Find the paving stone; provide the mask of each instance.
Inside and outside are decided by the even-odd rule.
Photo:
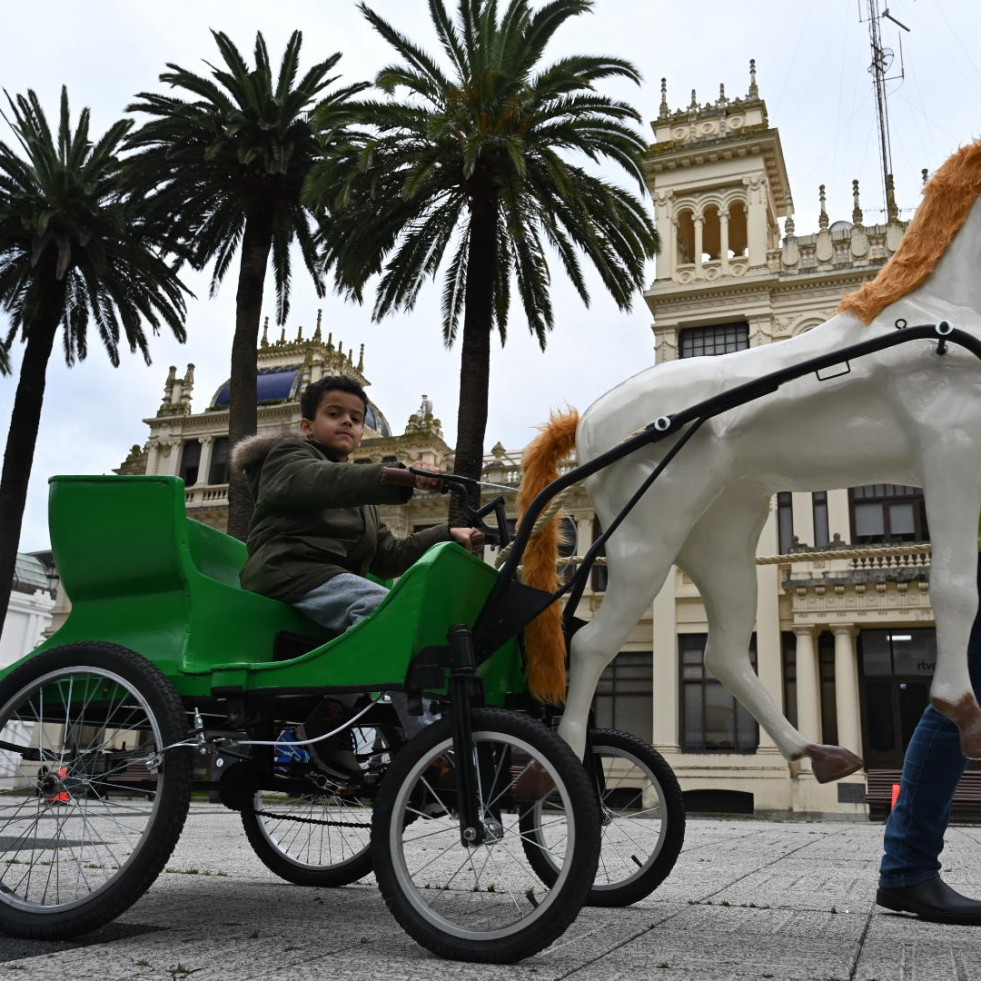
[[[435,976],[442,981],[648,981],[833,981],[981,981],[981,930],[932,924],[878,910],[874,903],[882,830],[879,824],[766,822],[757,820],[690,818],[685,848],[673,873],[653,894],[628,909],[584,909],[565,935],[549,948],[517,965],[470,964],[440,960],[405,935],[390,915],[371,877],[342,889],[301,888],[278,879],[252,854],[236,814],[196,803],[176,851],[150,892],[112,924],[76,942],[44,943],[0,937],[0,972],[31,981],[176,981],[315,981],[406,981]],[[981,828],[950,828],[943,859],[945,879],[964,893],[981,897]]]

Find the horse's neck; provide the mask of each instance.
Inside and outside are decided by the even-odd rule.
[[[928,303],[933,297],[942,304],[969,309],[981,313],[981,199],[975,202],[967,219],[925,283],[908,298]]]

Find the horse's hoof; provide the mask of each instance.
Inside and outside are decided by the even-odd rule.
[[[941,699],[931,699],[934,708],[949,718],[957,725],[960,732],[960,743],[962,754],[969,759],[981,759],[981,710],[975,697],[971,694],[966,694],[956,703]]]
[[[855,754],[843,747],[825,744],[812,744],[803,751],[803,755],[811,759],[813,773],[817,781],[822,784],[843,778],[859,770],[863,765],[863,760]]]

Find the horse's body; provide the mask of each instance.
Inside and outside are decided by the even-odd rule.
[[[673,563],[683,568],[699,588],[709,620],[705,664],[753,714],[788,760],[810,755],[819,780],[834,779],[856,770],[862,761],[838,748],[818,746],[790,725],[756,676],[747,654],[756,616],[756,548],[774,492],[888,483],[923,487],[933,546],[931,597],[936,616],[938,657],[930,695],[935,705],[959,723],[965,755],[981,758],[981,711],[971,691],[965,650],[976,609],[977,528],[981,493],[981,360],[954,344],[939,355],[936,342],[916,340],[852,362],[848,373],[821,382],[812,374],[786,384],[776,392],[712,418],[693,436],[607,542],[608,581],[605,599],[592,621],[577,632],[571,641],[569,694],[560,732],[577,751],[583,752],[588,709],[600,675],[660,589]],[[654,420],[779,369],[897,329],[899,318],[911,325],[945,321],[981,339],[981,205],[972,196],[960,219],[959,230],[920,285],[895,300],[888,293],[870,317],[847,309],[824,324],[794,338],[724,356],[676,360],[641,372],[599,399],[583,415],[576,434],[577,459],[584,464]],[[589,478],[586,483],[600,522],[607,527],[676,440],[669,439],[636,452]],[[974,182],[981,188],[981,145],[975,144],[978,172]]]

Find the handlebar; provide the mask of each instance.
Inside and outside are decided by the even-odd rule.
[[[440,479],[445,490],[456,494],[458,498],[458,505],[468,526],[473,527],[484,533],[489,544],[504,547],[510,543],[511,536],[507,523],[503,496],[498,496],[479,509],[475,509],[469,504],[468,493],[468,480],[451,474],[391,467],[381,467],[381,483],[415,488],[417,475]],[[482,519],[491,512],[495,514],[496,527],[488,526]]]

